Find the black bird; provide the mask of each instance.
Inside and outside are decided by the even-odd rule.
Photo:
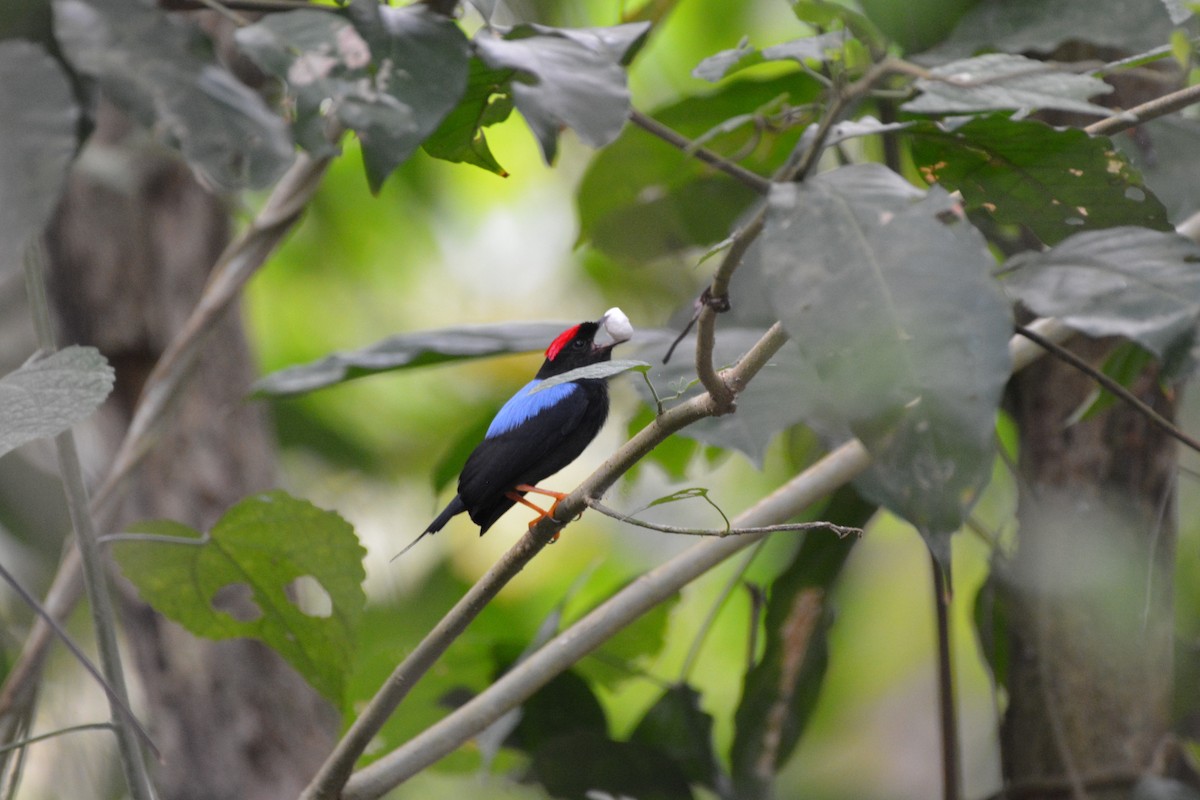
[[[607,378],[588,378],[573,380],[534,391],[542,381],[587,365],[609,361],[613,347],[631,337],[632,329],[623,312],[614,307],[599,320],[580,323],[562,332],[545,350],[545,360],[534,378],[507,401],[492,421],[483,441],[470,454],[460,474],[457,495],[405,551],[426,535],[440,531],[453,516],[466,511],[483,534],[518,501],[540,512],[538,517],[553,514],[554,506],[546,513],[523,498],[530,490],[561,499],[564,495],[537,488],[536,484],[573,462],[601,430],[609,410]],[[594,339],[602,329],[615,341],[609,344],[597,344]]]

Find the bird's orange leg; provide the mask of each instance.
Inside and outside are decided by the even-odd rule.
[[[515,491],[507,492],[506,497],[531,509],[535,510],[539,515],[529,522],[529,528],[531,528],[544,518],[553,517],[559,503],[567,494],[553,491],[526,484],[520,484],[515,487]],[[544,510],[523,497],[521,493],[530,492],[556,498],[554,502],[548,510]],[[559,534],[557,532],[551,542],[557,541]]]

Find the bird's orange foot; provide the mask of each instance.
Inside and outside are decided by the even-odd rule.
[[[536,511],[539,515],[529,522],[528,527],[531,529],[544,518],[553,518],[559,504],[567,495],[563,493],[557,492],[526,484],[521,484],[515,487],[515,491],[506,493],[507,497]],[[525,498],[523,494],[528,492],[553,497],[554,501],[548,510],[542,509]],[[550,543],[557,542],[561,531],[555,533]]]

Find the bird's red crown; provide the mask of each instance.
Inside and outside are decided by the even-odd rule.
[[[554,339],[545,352],[545,357],[549,360],[553,361],[562,349],[565,346],[573,339],[578,332],[580,325],[575,325],[561,333],[559,336]]]

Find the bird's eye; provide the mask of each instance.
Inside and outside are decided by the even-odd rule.
[[[587,343],[583,340],[577,339],[572,342],[572,347],[575,349],[580,349],[584,347]]]

